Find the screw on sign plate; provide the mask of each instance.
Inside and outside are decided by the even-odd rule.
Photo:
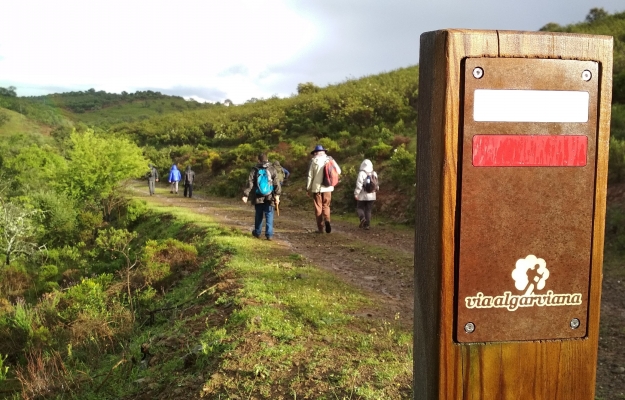
[[[484,70],[482,68],[478,67],[475,67],[473,71],[473,75],[476,79],[480,79],[482,78],[484,74]]]
[[[579,328],[580,324],[580,320],[576,318],[574,318],[570,321],[570,325],[571,329],[575,329]]]
[[[582,76],[582,80],[586,81],[590,81],[592,77],[592,73],[588,70],[584,70],[582,73],[581,78]]]
[[[475,331],[475,327],[474,323],[470,322],[467,322],[469,323],[466,323],[464,329],[466,333],[471,333]]]

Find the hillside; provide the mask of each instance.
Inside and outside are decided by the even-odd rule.
[[[51,129],[43,124],[39,124],[18,112],[4,108],[0,108],[0,136],[4,136],[16,133],[23,133],[27,134],[31,133],[35,134],[48,135],[50,134]]]
[[[419,67],[414,66],[321,87],[309,82],[298,84],[296,94],[287,98],[253,99],[241,105],[201,104],[151,91],[115,94],[92,90],[26,98],[0,87],[0,339],[0,397],[19,399],[151,400],[156,399],[411,399],[412,393],[414,202],[416,109]],[[616,95],[613,110],[609,188],[596,398],[602,400],[625,398],[625,334],[623,330],[625,266],[625,160],[625,104]],[[254,209],[240,201],[241,187],[259,152],[267,152],[271,160],[279,160],[292,174],[282,196],[282,216],[275,216],[275,240],[259,240],[250,235]],[[311,202],[303,190],[311,148],[320,142],[343,167],[342,180],[333,196],[333,233],[316,235]],[[369,157],[380,176],[381,189],[370,230],[360,229],[354,211],[353,184],[359,163]],[[545,25],[544,30],[610,34],[624,41],[623,13],[611,15],[594,10],[585,22],[565,26]],[[194,167],[198,175],[193,199],[170,193],[164,176],[173,162]],[[161,179],[154,196],[148,196],[145,174],[148,161],[160,167]],[[620,43],[615,58],[624,58]],[[615,80],[615,92],[624,88]]]
[[[351,183],[355,178],[356,170],[364,158],[370,158],[381,175],[387,194],[387,203],[381,202],[377,206],[398,220],[406,221],[411,219],[410,202],[413,198],[416,115],[416,102],[418,91],[418,67],[410,67],[320,88],[311,83],[299,84],[297,95],[283,99],[252,100],[242,105],[191,111],[161,116],[138,122],[113,126],[110,131],[131,137],[144,147],[146,156],[165,173],[173,161],[183,165],[192,165],[201,176],[200,181],[209,193],[228,196],[238,196],[251,166],[260,152],[267,152],[272,161],[277,160],[292,173],[292,184],[300,187],[308,164],[308,154],[317,143],[322,144],[341,165],[344,171],[343,180],[333,201],[339,208],[351,208]],[[303,201],[301,192],[291,191],[286,200],[296,203]],[[409,211],[396,213],[397,208]]]

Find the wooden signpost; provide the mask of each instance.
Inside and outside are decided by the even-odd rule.
[[[415,259],[415,298],[414,387],[415,399],[509,400],[593,400],[594,396],[598,341],[612,78],[612,37],[538,32],[443,30],[421,35],[417,148],[417,213]]]

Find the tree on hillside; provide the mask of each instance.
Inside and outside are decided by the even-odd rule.
[[[92,130],[88,130],[84,133],[73,132],[70,136],[71,148],[68,152],[69,159],[69,168],[64,183],[69,193],[75,198],[81,201],[93,201],[102,204],[105,218],[109,217],[113,207],[119,200],[119,192],[122,182],[130,178],[142,177],[147,171],[148,161],[143,157],[141,149],[135,144],[126,139],[115,137],[105,137],[96,135]]]
[[[11,202],[0,201],[0,249],[5,255],[5,264],[9,265],[11,261],[15,256],[22,255],[30,255],[37,251],[38,247],[35,240],[39,229],[37,221],[43,214],[40,210],[30,210]]]
[[[591,23],[607,17],[610,15],[605,9],[601,8],[592,8],[586,17],[586,22]]]
[[[9,88],[0,87],[0,96],[15,97],[17,96],[16,91],[16,87],[12,86],[7,87]]]
[[[311,82],[307,82],[305,83],[301,83],[297,85],[297,90],[298,94],[302,94],[315,93],[317,92],[321,89],[313,83]]]

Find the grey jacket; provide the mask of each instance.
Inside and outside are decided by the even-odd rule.
[[[252,204],[262,204],[266,202],[270,202],[275,206],[275,195],[281,195],[281,187],[277,176],[277,172],[274,166],[269,161],[264,163],[258,163],[249,173],[247,186],[244,190],[244,196],[249,198]],[[266,168],[272,178],[273,192],[266,196],[261,195],[256,193],[257,185],[257,171],[261,168]]]

